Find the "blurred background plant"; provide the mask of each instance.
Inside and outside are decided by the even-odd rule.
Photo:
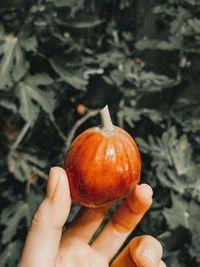
[[[154,201],[152,207],[130,238],[140,234],[150,234],[158,238],[164,247],[164,259],[169,267],[200,266],[200,109],[200,0],[117,0],[39,0],[35,1],[9,0],[0,2],[0,211],[0,267],[15,267],[19,258],[24,240],[34,212],[44,195],[49,168],[55,165],[63,166],[65,153],[71,139],[90,126],[99,124],[99,117],[96,110],[108,103],[113,122],[127,130],[135,139],[141,152],[142,162],[142,170],[141,181],[150,184],[154,190]],[[67,225],[80,207],[74,202]],[[106,217],[107,219],[120,203],[116,203]]]

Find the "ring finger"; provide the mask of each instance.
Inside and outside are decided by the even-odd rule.
[[[97,229],[101,223],[110,206],[111,205],[107,205],[99,208],[90,208],[82,207],[72,222],[69,227],[63,235],[62,237],[60,246],[64,248],[68,243],[69,238],[75,238],[83,241],[88,244],[90,240]]]
[[[96,239],[91,246],[95,250],[110,261],[113,256],[114,256],[126,239],[131,232],[142,218],[145,213],[150,207],[152,203],[152,198],[153,192],[150,186],[146,184],[142,184],[137,186],[135,192],[128,197],[115,213],[99,235]]]

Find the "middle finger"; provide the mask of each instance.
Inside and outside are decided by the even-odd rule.
[[[96,208],[90,208],[82,207],[72,222],[69,227],[63,235],[61,241],[61,246],[65,246],[66,243],[68,243],[68,238],[76,238],[81,240],[87,243],[89,242],[95,232],[98,228],[102,221],[110,206],[111,205],[107,205],[102,207]]]

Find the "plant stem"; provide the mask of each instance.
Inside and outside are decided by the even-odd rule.
[[[106,105],[101,111],[100,109],[101,123],[101,130],[106,131],[114,131],[114,127],[112,122],[111,119],[108,107],[108,105]]]
[[[67,138],[64,134],[60,127],[56,122],[54,116],[51,114],[49,117],[53,125],[57,131],[59,135],[64,142],[67,142]]]
[[[17,138],[13,144],[11,148],[9,154],[8,152],[8,157],[14,152],[23,139],[29,129],[33,122],[33,120],[30,120],[29,122],[28,120],[22,129],[20,133],[17,137]]]
[[[67,137],[67,139],[65,143],[65,151],[69,148],[70,144],[71,144],[77,130],[85,121],[92,117],[97,115],[99,112],[98,108],[97,110],[89,110],[87,114],[76,122],[73,127],[71,131],[69,133]]]

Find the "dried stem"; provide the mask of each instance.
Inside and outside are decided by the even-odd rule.
[[[106,105],[101,111],[100,109],[101,123],[101,130],[106,131],[113,131],[114,129],[113,123],[112,123],[108,107],[108,105]]]
[[[60,127],[56,122],[54,118],[55,117],[50,117],[51,121],[53,125],[57,131],[59,135],[64,142],[67,142],[67,138],[64,134]]]

